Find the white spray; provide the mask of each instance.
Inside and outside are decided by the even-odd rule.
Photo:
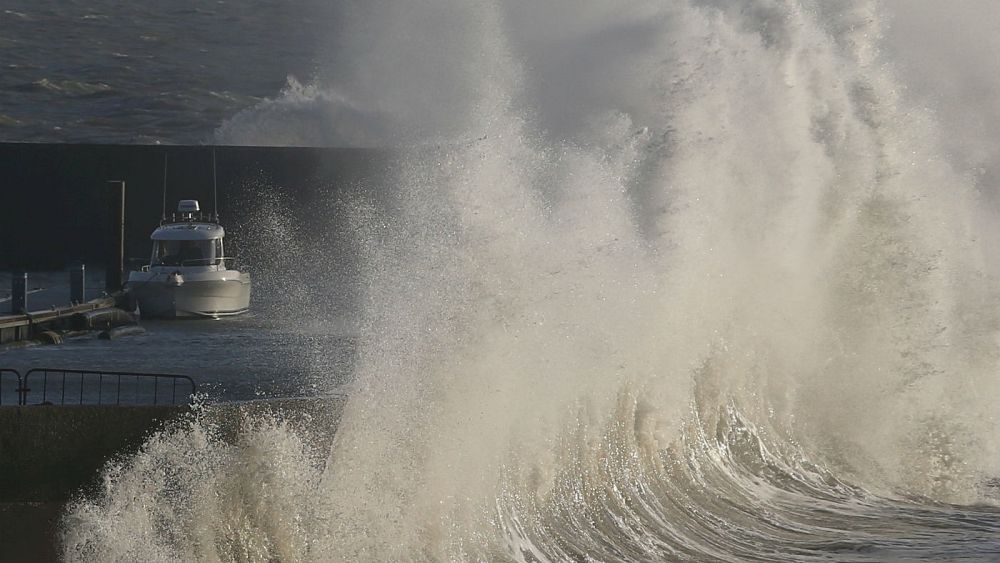
[[[748,501],[781,490],[779,474],[807,489],[842,481],[888,497],[916,495],[957,502],[982,500],[980,484],[999,469],[989,397],[996,393],[997,303],[977,253],[970,186],[938,153],[928,116],[904,109],[876,49],[879,30],[874,3],[777,0],[644,2],[612,7],[596,0],[580,3],[378,2],[349,7],[358,26],[346,38],[340,98],[367,101],[351,110],[374,119],[361,138],[418,145],[399,164],[396,211],[358,210],[366,283],[358,379],[320,478],[289,478],[313,489],[304,507],[289,511],[308,539],[292,547],[294,558],[321,560],[561,559],[602,552],[604,560],[665,556],[735,557],[737,546],[712,543],[694,531],[707,524],[683,512],[692,503],[723,521],[744,515],[721,512],[705,489]],[[205,520],[197,515],[111,531],[99,526],[123,495],[165,486],[145,461],[149,455],[171,464],[170,447],[150,447],[112,478],[106,499],[81,504],[71,517],[69,553],[108,553],[107,544],[169,540]],[[206,559],[231,559],[222,520],[212,525]],[[269,526],[253,524],[262,546],[282,543]],[[226,468],[205,462],[205,482]],[[241,493],[226,489],[220,504],[239,502]],[[315,475],[316,464],[305,463],[301,475]]]

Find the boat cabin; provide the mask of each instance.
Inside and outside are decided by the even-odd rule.
[[[222,226],[212,220],[196,214],[199,210],[197,200],[183,200],[178,204],[179,220],[175,214],[173,222],[165,222],[152,233],[153,247],[150,266],[188,267],[193,266],[225,266],[225,257],[223,243],[225,232]]]

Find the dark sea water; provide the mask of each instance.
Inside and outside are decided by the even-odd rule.
[[[332,381],[339,380],[341,385],[351,380],[355,355],[355,337],[349,326],[336,330],[327,325],[293,327],[279,326],[251,314],[240,318],[200,322],[141,321],[146,334],[120,338],[113,341],[99,339],[97,334],[74,337],[57,346],[34,346],[0,352],[0,365],[18,370],[23,376],[31,368],[77,369],[187,375],[193,379],[207,401],[246,400],[337,393],[337,385],[331,386]],[[15,399],[5,395],[4,404]]]
[[[2,362],[123,365],[190,373],[222,399],[337,394],[349,397],[335,429],[316,421],[324,446],[277,414],[247,417],[240,437],[226,441],[208,417],[190,419],[150,438],[138,453],[106,467],[102,491],[79,497],[63,514],[60,548],[68,561],[992,561],[1000,560],[1000,418],[1000,291],[993,140],[974,128],[957,128],[917,94],[913,60],[927,60],[925,73],[953,76],[992,64],[970,56],[943,56],[966,40],[933,34],[887,39],[892,22],[905,22],[899,3],[864,0],[419,1],[154,5],[38,4],[4,7],[0,32],[0,138],[14,140],[73,140],[397,147],[383,184],[329,197],[329,219],[297,223],[264,178],[253,191],[256,227],[246,248],[255,276],[253,315],[219,323],[148,323],[149,334],[107,343],[87,339],[0,354]],[[912,2],[932,31],[950,29],[944,4]],[[962,106],[988,122],[990,97],[962,91]],[[972,1],[969,23],[996,17],[992,5]]]
[[[0,140],[32,142],[168,143],[195,144],[211,141],[215,130],[224,120],[285,88],[289,76],[310,79],[332,26],[328,2],[309,0],[294,3],[278,1],[186,1],[175,2],[33,1],[10,0],[0,5]]]

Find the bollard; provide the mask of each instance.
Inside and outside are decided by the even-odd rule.
[[[70,271],[70,302],[75,304],[85,302],[85,264],[82,262],[71,264]]]
[[[27,312],[27,273],[23,271],[15,271],[12,275],[11,313],[16,314]]]

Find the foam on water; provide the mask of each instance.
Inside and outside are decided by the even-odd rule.
[[[349,5],[342,78],[320,77],[314,92],[339,92],[325,101],[365,100],[349,110],[378,122],[366,128],[413,147],[398,162],[391,209],[358,204],[352,222],[362,243],[365,278],[357,379],[330,451],[311,451],[281,420],[254,424],[237,446],[204,439],[198,423],[156,436],[136,457],[110,468],[104,494],[78,502],[65,519],[67,558],[158,557],[213,560],[595,560],[928,557],[997,551],[995,511],[939,503],[990,503],[1000,462],[993,413],[998,321],[993,279],[979,253],[975,191],[937,149],[932,118],[901,103],[895,79],[878,53],[879,22],[875,2],[774,0],[658,2],[473,3],[429,1]],[[260,106],[264,117],[302,90]]]

